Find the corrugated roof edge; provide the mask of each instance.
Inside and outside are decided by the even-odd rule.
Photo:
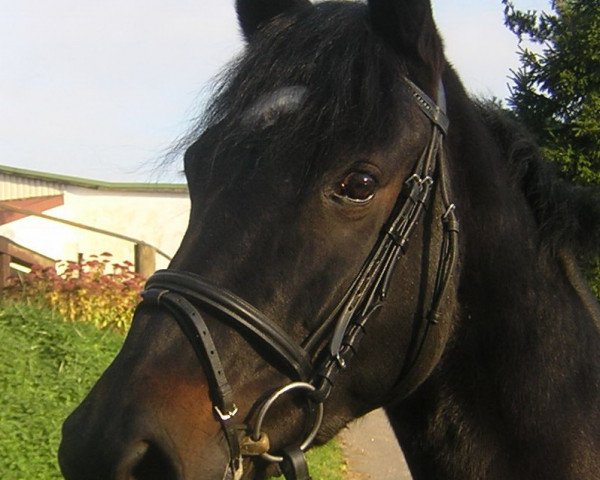
[[[42,172],[0,165],[0,174],[4,174],[15,175],[33,179],[99,190],[111,190],[149,192],[164,192],[187,193],[188,189],[186,184],[167,183],[128,183],[100,181],[91,179]]]

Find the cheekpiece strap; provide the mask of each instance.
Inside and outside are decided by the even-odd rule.
[[[440,80],[438,91],[438,103],[434,102],[425,92],[407,77],[403,77],[404,82],[409,86],[417,103],[425,114],[434,124],[440,128],[445,136],[447,133],[450,122],[446,114],[446,101],[445,90],[442,81]]]

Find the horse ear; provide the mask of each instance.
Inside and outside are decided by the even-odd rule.
[[[308,0],[236,0],[236,10],[241,28],[247,40],[263,25],[279,14],[288,11],[298,10],[310,6],[311,2]]]
[[[369,0],[370,17],[374,28],[398,53],[411,56],[415,60],[429,68],[429,74],[433,76],[436,81],[440,74],[444,64],[443,44],[436,27],[433,17],[430,0]]]

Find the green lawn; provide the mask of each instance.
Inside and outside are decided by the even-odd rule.
[[[122,342],[122,338],[108,332],[100,332],[90,325],[66,323],[46,310],[20,305],[0,309],[0,390],[2,397],[2,407],[0,411],[0,477],[5,480],[27,480],[31,479],[48,480],[61,478],[56,461],[56,453],[60,438],[60,428],[62,421],[81,399],[113,357]]]
[[[63,420],[84,396],[115,355],[123,340],[121,336],[110,332],[102,332],[87,324],[65,322],[47,310],[20,304],[0,308],[0,393],[2,401],[0,412],[0,479],[5,480],[50,480],[62,478],[56,462],[56,453],[60,438],[60,427]],[[343,480],[344,463],[339,446],[334,443],[327,446],[315,449],[308,454],[312,477],[316,480]]]

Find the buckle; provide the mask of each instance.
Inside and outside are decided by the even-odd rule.
[[[227,413],[223,413],[217,405],[214,405],[214,409],[217,415],[222,422],[228,421],[236,415],[238,411],[238,407],[234,404],[232,410],[228,411]]]
[[[442,220],[447,220],[456,208],[456,205],[454,204],[450,204],[445,212],[442,216]]]

